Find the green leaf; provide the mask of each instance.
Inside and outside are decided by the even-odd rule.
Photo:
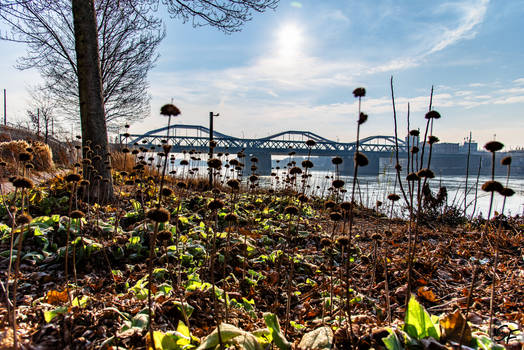
[[[89,297],[85,295],[80,298],[76,297],[72,300],[72,305],[73,307],[77,307],[81,308],[85,307],[89,298]]]
[[[62,306],[55,309],[46,311],[44,313],[44,318],[46,322],[47,323],[51,322],[56,316],[67,313],[68,309],[68,307],[66,306]]]
[[[307,333],[303,336],[300,342],[299,347],[301,349],[307,350],[318,349],[331,349],[333,344],[333,333],[330,327],[324,326]]]
[[[478,349],[487,350],[501,350],[505,349],[504,346],[499,345],[494,342],[488,337],[484,335],[474,336],[473,338],[476,344],[476,348]]]
[[[220,330],[221,338],[223,343],[230,343],[233,339],[239,337],[243,337],[238,339],[233,342],[243,347],[243,348],[247,350],[262,350],[262,348],[258,342],[255,336],[236,327],[229,324],[223,323],[219,326]],[[215,349],[219,343],[218,332],[216,328],[212,333],[205,338],[202,343],[196,350]]]
[[[388,350],[403,350],[402,344],[401,343],[396,334],[392,329],[388,329],[389,333],[390,333],[389,336],[382,338],[382,340]]]
[[[287,341],[285,337],[281,332],[279,324],[278,318],[275,314],[266,312],[263,315],[266,325],[271,332],[273,340],[279,349],[285,350],[291,349],[291,344]]]
[[[409,301],[405,319],[404,331],[409,335],[414,338],[418,340],[428,337],[431,337],[437,340],[439,339],[439,333],[431,319],[431,317],[421,304],[419,304],[413,294]]]
[[[153,336],[155,347],[154,349],[150,340],[150,332],[146,336],[147,350],[175,350],[179,350],[181,348],[176,344],[176,339],[169,334],[164,333],[159,331],[154,331]]]

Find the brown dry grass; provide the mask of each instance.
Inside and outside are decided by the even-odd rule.
[[[29,147],[33,147],[33,159],[31,162],[34,166],[35,170],[40,171],[52,171],[55,167],[53,160],[52,151],[48,145],[34,140],[31,144],[23,140],[14,140],[16,141],[0,142],[0,158],[8,163],[5,175],[12,173],[18,168],[19,163],[18,158],[19,154],[23,152]]]

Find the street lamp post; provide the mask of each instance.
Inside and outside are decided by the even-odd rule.
[[[214,149],[213,134],[213,117],[218,117],[219,113],[213,114],[215,113],[211,112],[209,114],[209,160],[213,158]],[[209,171],[209,185],[212,189],[213,185],[213,170],[210,166]]]

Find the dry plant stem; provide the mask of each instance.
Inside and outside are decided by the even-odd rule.
[[[506,183],[505,187],[508,187],[509,183],[509,181],[511,170],[511,164],[508,164],[508,168],[506,180]],[[503,201],[502,209],[501,211],[502,215],[504,214],[505,206],[507,197],[505,195]]]
[[[350,260],[349,255],[351,250],[352,238],[352,233],[354,214],[354,207],[355,193],[356,181],[358,174],[358,166],[357,162],[354,162],[354,173],[353,178],[352,189],[349,213],[349,229],[347,251],[348,257],[346,260],[346,272],[345,276],[346,292],[346,306],[350,331],[350,340],[351,348],[353,348],[353,332],[351,315],[351,311],[349,279],[349,272]],[[359,141],[360,123],[357,123],[357,132],[355,152],[359,152]],[[358,115],[360,118],[361,108],[361,98],[359,95],[358,110]],[[337,172],[337,178],[338,176],[338,171]]]
[[[12,267],[13,254],[14,242],[14,232],[16,223],[15,218],[15,213],[10,212],[8,207],[6,205],[6,208],[9,214],[10,218],[12,222],[11,228],[10,247],[10,251],[8,267],[7,273],[6,284],[6,296],[8,300],[9,298],[9,283]],[[10,313],[12,310],[7,309]],[[4,198],[2,194],[2,199]]]
[[[217,331],[220,347],[220,349],[224,349],[220,327],[221,321],[216,295],[216,291],[214,271],[214,264],[216,252],[216,234],[217,228],[213,229],[212,252],[209,260],[210,268],[210,275],[212,287],[213,308],[215,315],[217,327]],[[215,227],[218,220],[216,211],[213,212]],[[226,304],[228,302],[225,300]]]
[[[490,194],[490,200],[487,218],[484,227],[481,238],[484,239],[487,231],[488,226],[490,219],[492,208],[494,196],[493,190]],[[496,152],[492,152],[492,159],[491,176],[491,180],[493,181],[495,177],[495,170]]]
[[[474,205],[474,207],[470,217],[470,219],[473,219],[473,217],[476,211],[477,203],[478,187],[480,176],[481,169],[482,163],[482,158],[480,158],[479,161],[479,166],[477,174],[476,182],[475,186]]]
[[[17,298],[17,290],[20,270],[20,266],[22,246],[24,232],[29,230],[29,225],[27,224],[22,226],[21,231],[19,235],[17,251],[17,258],[15,268],[15,277],[13,287],[13,303],[12,301],[13,307],[12,318],[13,340],[13,345],[14,349],[18,349],[18,345],[17,324],[16,320]]]
[[[156,349],[153,334],[153,327],[152,322],[153,324],[152,309],[152,296],[153,270],[153,260],[155,247],[159,224],[155,221],[153,235],[151,236],[150,243],[149,251],[148,268],[148,316],[149,320],[148,325],[149,333],[152,344],[153,349]]]
[[[492,325],[494,310],[494,304],[496,285],[497,280],[498,276],[497,273],[497,269],[499,254],[499,242],[500,236],[501,224],[499,224],[495,239],[495,255],[493,268],[493,272],[491,290],[490,298],[489,321],[489,335],[491,339],[493,336],[493,329]]]
[[[391,319],[392,321],[391,314],[391,307],[390,298],[389,287],[388,260],[387,247],[385,250],[384,260],[385,286],[386,299],[387,315],[387,321],[389,326],[391,326]]]
[[[291,294],[291,286],[292,276],[294,271],[294,267],[293,254],[291,251],[291,232],[292,216],[293,215],[289,214],[288,226],[287,239],[287,256],[289,264],[289,271],[287,275],[287,291],[286,312],[285,316],[284,333],[287,337],[288,325],[290,322],[290,316]],[[297,219],[297,226],[298,224],[298,217]]]
[[[458,348],[461,349],[462,347],[463,342],[469,314],[469,312],[471,304],[473,291],[476,280],[478,270],[478,266],[479,265],[475,264],[468,296],[466,304],[467,304],[466,311],[464,318],[465,318],[460,335],[459,346]]]
[[[16,320],[17,298],[17,292],[19,276],[20,268],[21,254],[24,231],[25,227],[29,232],[29,224],[21,226],[21,229],[18,240],[17,251],[17,258],[15,268],[15,275],[13,287],[12,317],[13,341],[13,345],[14,349],[18,349],[18,344],[17,325]],[[25,194],[26,190],[22,188],[22,198],[21,207],[23,212],[25,204]],[[8,284],[6,288],[9,288]]]
[[[409,202],[402,183],[401,178],[400,166],[399,157],[399,150],[398,139],[397,122],[396,111],[394,95],[393,82],[393,77],[391,77],[390,82],[391,92],[393,111],[394,121],[395,143],[396,171],[397,177],[402,194],[405,201],[407,206],[409,206]]]
[[[465,189],[464,198],[464,216],[466,217],[467,204],[468,184],[469,171],[470,161],[471,146],[472,134],[470,130],[468,145],[468,149],[466,167]]]

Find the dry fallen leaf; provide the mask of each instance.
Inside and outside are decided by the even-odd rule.
[[[453,313],[447,315],[440,320],[440,325],[442,328],[442,337],[444,341],[449,341],[460,342],[460,338],[465,319],[459,310],[457,310]],[[472,339],[471,328],[466,324],[463,342],[465,344],[470,344]]]
[[[48,291],[44,300],[46,303],[54,305],[58,305],[64,303],[68,301],[68,289],[63,290],[65,291],[60,292],[56,290],[54,290]]]
[[[433,291],[428,287],[424,286],[425,287],[419,287],[417,291],[417,295],[420,297],[421,297],[430,302],[436,302],[437,300],[437,298]]]

